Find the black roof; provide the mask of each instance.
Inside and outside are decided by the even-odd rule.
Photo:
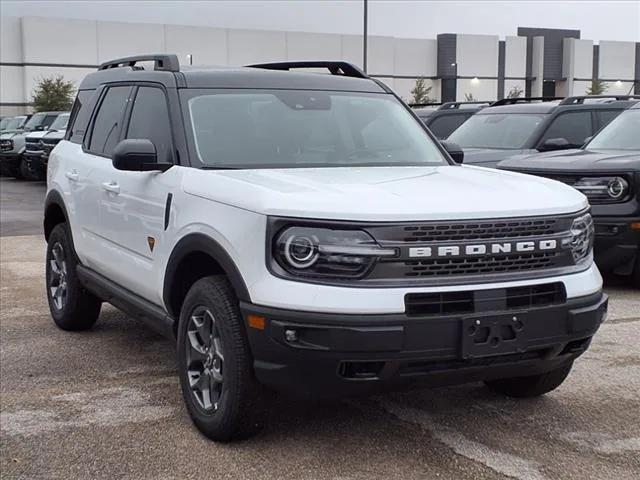
[[[592,102],[570,103],[564,103],[560,100],[546,101],[542,102],[520,103],[487,107],[478,112],[477,115],[490,114],[519,113],[546,114],[551,113],[557,109],[572,110],[585,108],[590,109],[601,109],[605,110],[618,109],[625,109],[633,106],[637,107],[638,101],[633,99],[625,100],[600,100]]]
[[[242,67],[179,67],[176,55],[156,54],[124,58],[103,63],[98,71],[87,75],[81,83],[80,89],[94,89],[105,83],[128,81],[145,81],[161,83],[168,87],[193,88],[236,88],[326,90],[380,93],[391,93],[389,89],[377,81],[368,77],[355,66],[344,62],[335,61],[301,62],[284,62]],[[294,68],[326,68],[331,74],[291,72]],[[154,61],[154,69],[147,69],[142,67],[137,63]]]

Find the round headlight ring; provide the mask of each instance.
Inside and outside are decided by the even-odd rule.
[[[299,269],[303,269],[311,267],[317,260],[319,256],[317,245],[317,241],[312,238],[305,236],[301,236],[291,235],[286,241],[284,247],[284,256],[288,263],[293,267]]]
[[[626,180],[620,177],[615,177],[608,182],[607,188],[607,192],[609,196],[613,199],[619,199],[623,197],[627,192],[628,184]]]

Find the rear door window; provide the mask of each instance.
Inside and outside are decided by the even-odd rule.
[[[562,138],[566,139],[571,146],[576,148],[582,146],[587,138],[593,134],[594,129],[592,123],[591,111],[584,110],[559,114],[552,122],[544,134],[540,143],[550,139]]]
[[[120,139],[124,114],[129,96],[132,88],[128,86],[116,86],[108,89],[101,102],[95,117],[88,149],[90,152],[107,156],[111,156],[113,149]]]

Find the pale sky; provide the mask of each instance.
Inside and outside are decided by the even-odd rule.
[[[418,38],[434,38],[439,33],[495,34],[501,37],[517,34],[517,26],[580,29],[583,39],[633,41],[640,42],[640,0],[611,1],[489,1],[369,0],[369,32],[373,35]],[[215,27],[362,34],[363,0],[276,0],[160,1],[78,0],[72,1],[0,0],[0,14],[12,16],[54,16],[117,21],[203,25]]]

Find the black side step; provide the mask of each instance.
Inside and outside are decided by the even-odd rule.
[[[131,316],[143,322],[156,332],[168,338],[175,339],[173,328],[174,320],[160,307],[144,299],[97,273],[81,265],[77,265],[76,271],[80,281],[85,288],[107,302]]]

